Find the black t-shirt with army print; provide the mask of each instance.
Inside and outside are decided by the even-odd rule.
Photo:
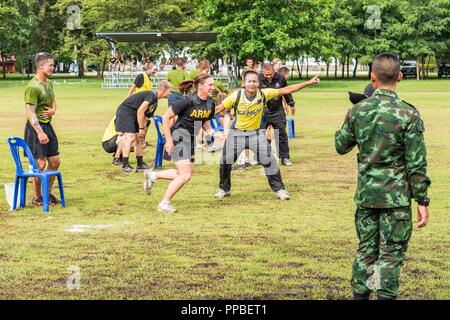
[[[195,121],[201,121],[201,126],[207,121],[213,118],[215,113],[215,104],[214,100],[210,97],[206,100],[202,100],[195,92],[189,94],[182,99],[181,99],[172,104],[172,110],[176,116],[178,114],[178,118],[174,126],[174,129],[183,128],[187,130],[190,134],[194,136],[198,134],[198,132],[194,132],[195,124],[194,126]]]
[[[145,114],[149,117],[153,116],[154,113],[158,105],[158,96],[156,91],[144,91],[133,94],[129,97],[123,101],[119,107],[124,112],[128,114],[135,115],[142,104],[145,101],[149,102],[150,105],[148,110],[149,112]]]

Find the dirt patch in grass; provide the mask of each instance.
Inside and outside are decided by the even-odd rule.
[[[219,264],[215,262],[210,262],[208,263],[203,263],[197,264],[193,267],[198,268],[215,268],[219,267]]]
[[[279,299],[279,296],[277,294],[273,293],[264,293],[266,294],[258,295],[242,295],[234,296],[227,298],[224,299],[226,300],[274,300]]]
[[[282,232],[294,233],[295,234],[299,233],[299,230],[297,229],[283,229]]]
[[[20,262],[20,260],[6,255],[0,254],[0,261],[16,262]]]
[[[225,278],[226,277],[222,274],[209,274],[207,275],[209,279],[214,280],[221,280]]]
[[[14,218],[14,215],[7,213],[3,213],[0,215],[0,219],[1,218],[9,219]]]
[[[411,275],[415,277],[421,277],[426,275],[427,273],[426,271],[416,268],[412,269],[405,269],[404,271],[407,275]]]
[[[287,268],[285,267],[294,268],[300,268],[304,266],[304,263],[298,262],[285,262],[281,263],[278,263],[274,264],[275,267],[280,268]]]
[[[106,178],[107,178],[111,180],[118,180],[114,178],[116,178],[116,177],[121,175],[121,171],[114,171],[110,172],[107,172],[106,174]]]

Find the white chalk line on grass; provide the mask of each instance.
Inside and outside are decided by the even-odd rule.
[[[111,228],[120,226],[133,224],[133,222],[128,221],[124,221],[116,224],[105,224],[107,225],[101,224],[90,225],[84,224],[78,224],[72,225],[69,229],[65,230],[70,233],[80,233],[93,231],[109,229]]]

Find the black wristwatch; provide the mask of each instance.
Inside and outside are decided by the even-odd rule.
[[[145,130],[145,127],[141,128],[138,129],[142,130]]]
[[[418,202],[419,205],[427,207],[428,205],[429,207],[430,202],[430,198],[426,197],[426,198]]]

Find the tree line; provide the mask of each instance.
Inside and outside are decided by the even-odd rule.
[[[193,0],[124,0],[120,1],[100,0],[1,0],[0,5],[0,56],[5,57],[16,53],[18,69],[26,67],[35,52],[46,51],[53,53],[58,61],[69,63],[76,59],[81,67],[79,76],[83,76],[83,62],[99,65],[98,71],[104,69],[111,51],[106,41],[95,36],[96,32],[119,31],[214,31],[219,34],[215,43],[182,44],[190,47],[195,57],[211,59],[236,56],[239,62],[250,56],[262,61],[277,57],[286,60],[297,61],[297,65],[309,57],[325,63],[327,76],[332,73],[336,77],[351,77],[350,66],[352,59],[358,64],[367,63],[379,52],[390,51],[399,55],[402,60],[415,60],[419,66],[450,60],[450,0],[332,0]],[[170,48],[168,43],[137,43],[133,44],[120,44],[119,50],[138,57],[147,56],[155,59]],[[67,9],[75,4],[80,10],[79,29],[67,22],[74,16]],[[419,68],[418,77],[423,78],[427,76],[427,68]],[[338,59],[341,65],[335,64],[333,70],[329,68]]]

